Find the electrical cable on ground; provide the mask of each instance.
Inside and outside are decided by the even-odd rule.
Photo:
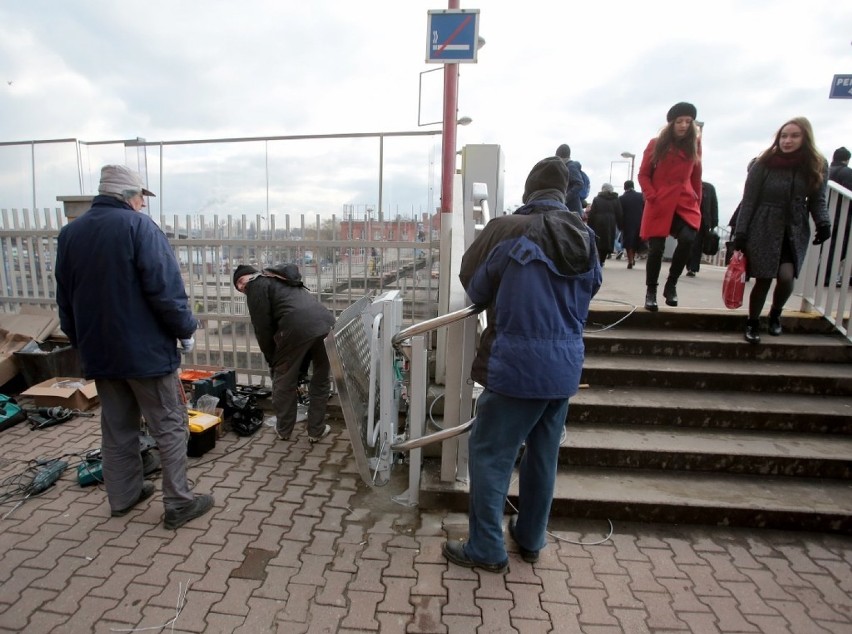
[[[595,299],[592,301],[611,303],[631,307],[631,310],[623,317],[611,324],[596,330],[583,329],[585,333],[592,334],[599,333],[614,328],[627,319],[635,312],[638,310],[638,306],[630,302],[618,300],[599,299]]]
[[[609,526],[609,532],[606,537],[600,540],[592,542],[581,542],[561,537],[546,529],[546,534],[558,541],[561,541],[575,545],[588,546],[599,545],[609,541],[614,533],[614,526],[611,520],[607,519]],[[507,496],[506,502],[517,515],[518,510],[512,503]],[[512,482],[513,484],[518,481],[516,477]]]
[[[186,596],[191,582],[187,580],[185,588],[183,583],[179,583],[177,604],[176,607],[176,613],[174,617],[162,625],[136,628],[109,628],[113,632],[130,632],[159,631],[168,628],[174,631],[175,624],[186,604]]]
[[[4,515],[3,520],[8,517],[29,498],[39,496],[54,484],[62,475],[68,466],[68,462],[62,459],[72,454],[67,454],[57,458],[36,460],[36,464],[29,466],[22,472],[5,478],[0,484],[0,504],[16,503],[14,507]]]

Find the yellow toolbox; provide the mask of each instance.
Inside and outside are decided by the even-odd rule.
[[[193,457],[198,457],[203,455],[215,446],[218,429],[222,422],[221,416],[188,409],[190,437],[187,448],[187,455]]]

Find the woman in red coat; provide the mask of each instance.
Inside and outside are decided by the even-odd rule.
[[[673,236],[677,242],[664,292],[666,305],[678,306],[676,283],[687,263],[696,234],[701,222],[701,146],[695,119],[698,114],[694,105],[683,102],[673,105],[667,115],[667,124],[645,149],[638,176],[645,202],[640,232],[641,238],[650,244],[646,267],[646,291],[645,309],[657,312],[657,287],[667,235]]]

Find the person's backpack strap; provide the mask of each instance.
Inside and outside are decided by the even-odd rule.
[[[287,264],[280,267],[272,268],[267,268],[263,270],[263,275],[269,277],[273,277],[282,281],[286,284],[293,287],[301,287],[306,288],[302,280],[301,274],[296,264]]]

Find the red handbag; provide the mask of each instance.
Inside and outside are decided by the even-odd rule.
[[[722,288],[723,301],[726,307],[730,309],[740,308],[743,304],[743,300],[746,280],[746,259],[744,253],[740,251],[735,251],[732,256],[727,268],[724,278]]]

